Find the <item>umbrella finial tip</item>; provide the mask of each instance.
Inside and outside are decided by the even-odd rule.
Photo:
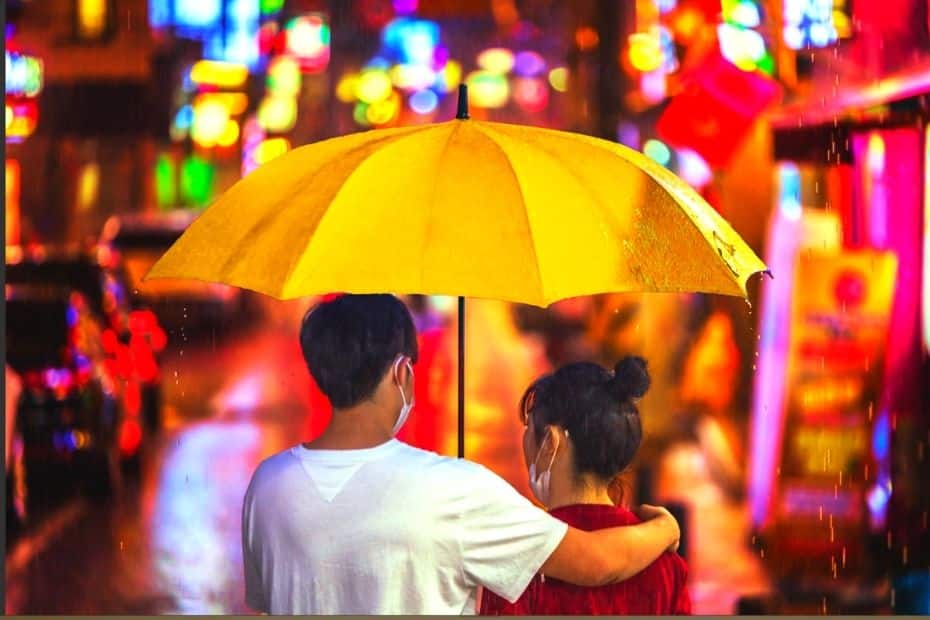
[[[458,86],[458,108],[456,118],[462,120],[469,119],[467,88],[466,84],[463,83]]]

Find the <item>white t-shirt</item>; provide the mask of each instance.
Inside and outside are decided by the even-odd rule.
[[[247,603],[255,610],[276,614],[474,614],[478,586],[483,586],[510,601],[515,601],[567,533],[567,525],[540,510],[489,469],[472,462],[440,456],[393,440],[374,448],[362,450],[309,450],[300,445],[268,458],[257,468],[244,498],[242,530]]]

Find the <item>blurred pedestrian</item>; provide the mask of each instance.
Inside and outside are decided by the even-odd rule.
[[[640,519],[619,504],[623,494],[617,481],[633,460],[642,439],[642,427],[636,402],[647,392],[650,380],[644,359],[628,355],[619,362],[612,373],[594,363],[570,364],[535,381],[523,396],[521,409],[525,426],[524,441],[524,459],[528,467],[531,486],[536,497],[557,518],[579,529],[590,530],[638,524]],[[652,614],[691,614],[691,603],[686,584],[688,570],[683,559],[673,552],[667,552],[639,574],[624,582],[597,587],[582,587],[540,575],[535,577],[518,601],[510,603],[494,593],[484,592],[480,608],[481,615]]]
[[[678,526],[666,510],[646,506],[643,525],[592,532],[572,528],[537,508],[492,472],[477,464],[420,450],[394,439],[414,405],[413,363],[419,358],[414,325],[406,307],[391,295],[344,295],[316,307],[303,321],[300,340],[309,371],[334,408],[330,423],[318,438],[270,457],[257,467],[243,501],[242,537],[247,603],[256,610],[276,614],[446,614],[473,613],[479,586],[515,602],[537,572],[582,585],[610,583],[635,575],[678,541]]]

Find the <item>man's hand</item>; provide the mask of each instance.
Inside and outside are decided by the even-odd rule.
[[[677,552],[680,541],[680,526],[670,512],[666,508],[646,504],[642,504],[637,508],[634,511],[642,521],[647,521],[658,518],[667,519],[673,524],[677,533],[675,540],[666,550],[673,552]]]

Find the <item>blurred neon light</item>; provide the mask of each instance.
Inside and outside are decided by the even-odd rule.
[[[924,346],[926,351],[930,353],[930,123],[925,127],[924,140],[924,197],[923,259],[922,310]]]
[[[794,221],[800,220],[802,214],[801,197],[801,180],[800,171],[797,165],[792,163],[781,163],[778,167],[779,189],[779,211],[788,219]]]
[[[718,29],[718,36],[721,52],[725,58],[744,71],[754,71],[767,53],[765,42],[761,34],[754,30],[741,28],[728,24],[719,24]]]
[[[534,77],[545,72],[547,68],[546,62],[540,54],[534,51],[521,51],[515,56],[513,66],[515,73],[522,76],[529,77]]]
[[[549,98],[549,90],[543,80],[534,78],[518,78],[515,82],[513,95],[516,102],[520,106],[530,112],[538,112],[544,110],[548,104]]]
[[[290,53],[298,59],[302,71],[313,73],[321,71],[328,65],[330,57],[330,28],[321,15],[315,14],[293,18],[286,26],[287,48]]]
[[[97,202],[99,191],[100,168],[96,162],[90,162],[83,166],[78,178],[77,199],[77,203],[79,210],[85,210],[89,209]]]
[[[658,163],[664,166],[670,162],[671,158],[671,152],[667,145],[658,140],[650,139],[644,144],[643,151],[646,155]]]
[[[865,202],[869,216],[869,227],[870,240],[875,247],[882,248],[887,247],[889,236],[888,190],[885,179],[886,155],[886,144],[880,132],[872,132],[869,136],[866,150],[866,154],[864,186]]]
[[[697,153],[690,149],[680,149],[677,151],[678,169],[679,175],[687,182],[694,187],[699,188],[703,187],[709,183],[712,179],[712,172],[706,161]]]
[[[28,97],[35,97],[42,90],[44,79],[44,68],[41,60],[6,48],[5,53],[5,96]]]
[[[568,69],[565,67],[558,67],[550,70],[548,77],[551,87],[558,92],[566,92],[568,87]]]
[[[479,53],[476,60],[479,67],[484,70],[491,73],[504,75],[510,72],[514,68],[515,60],[514,54],[508,49],[504,48],[490,48]]]
[[[297,102],[294,97],[278,96],[267,96],[260,103],[257,114],[259,125],[268,132],[286,133],[295,127],[297,118]]]
[[[350,73],[343,76],[338,83],[336,89],[336,96],[341,102],[348,103],[354,102],[356,99],[356,95],[359,79],[359,75]]]
[[[191,129],[191,137],[198,145],[209,148],[215,145],[225,130],[229,119],[229,110],[221,103],[214,100],[207,100],[194,107],[194,117]]]
[[[20,222],[21,218],[20,207],[20,195],[21,171],[19,161],[12,159],[5,159],[5,242],[7,247],[20,244]]]
[[[282,10],[286,0],[260,0],[259,5],[259,10],[262,15],[273,15],[278,13]]]
[[[266,85],[268,92],[274,95],[294,97],[299,95],[301,88],[302,78],[299,64],[295,59],[288,56],[278,56],[270,61],[267,71]]]
[[[370,104],[380,101],[386,100],[391,94],[393,89],[392,81],[386,72],[374,69],[363,71],[356,86],[356,96],[360,101]]]
[[[241,130],[242,140],[242,164],[241,173],[244,178],[260,165],[255,159],[257,147],[265,140],[266,134],[259,124],[256,117],[253,115],[247,118],[244,123]]]
[[[196,156],[189,156],[182,164],[180,174],[180,193],[182,201],[197,207],[205,206],[211,201],[215,174],[215,167],[207,161]]]
[[[177,203],[177,172],[174,160],[168,153],[163,153],[156,159],[155,170],[155,178],[156,196],[158,205],[164,207],[174,207]]]
[[[438,72],[436,86],[439,90],[446,93],[451,92],[457,88],[461,82],[462,78],[462,65],[456,61],[448,60],[442,70]]]
[[[12,101],[8,99],[6,103],[6,143],[18,143],[34,133],[37,126],[38,116],[38,107],[35,99],[27,99]]]
[[[488,71],[476,71],[468,75],[466,79],[472,104],[482,108],[500,108],[505,106],[510,95],[510,89],[507,79],[502,75]]]
[[[723,0],[721,7],[724,21],[731,23],[736,24],[745,28],[758,28],[761,24],[761,15],[758,7],[754,2],[746,0]]]
[[[231,119],[227,121],[226,127],[217,140],[217,144],[221,147],[227,148],[236,144],[240,134],[240,127],[237,121]]]
[[[103,35],[107,27],[109,9],[107,0],[78,0],[76,8],[76,16],[77,28],[79,36],[83,39],[97,39]]]
[[[200,60],[193,65],[190,71],[190,79],[195,84],[225,88],[238,88],[244,86],[248,78],[248,68],[245,64],[208,60]]]
[[[400,108],[400,98],[397,93],[393,93],[390,97],[382,101],[375,102],[369,105],[366,111],[366,117],[369,123],[373,125],[385,125],[397,118]]]
[[[233,116],[237,116],[245,112],[248,107],[248,98],[245,93],[237,92],[211,92],[201,94],[196,96],[193,101],[193,105],[195,109],[201,105],[208,104],[219,105],[226,109],[228,115]],[[178,122],[179,126],[183,120],[179,118]],[[186,114],[194,111],[189,108]]]
[[[419,90],[428,88],[435,84],[437,79],[436,73],[428,66],[423,65],[401,64],[392,68],[390,72],[391,79],[394,85],[403,90]]]
[[[353,118],[356,123],[362,126],[369,126],[370,122],[367,117],[368,104],[358,100],[353,110]]]
[[[290,143],[287,139],[280,137],[262,140],[255,149],[254,159],[258,165],[262,165],[286,153],[290,148]]]
[[[439,41],[439,27],[437,23],[430,21],[401,17],[390,22],[383,30],[382,39],[385,48],[400,62],[414,64],[430,64],[433,60],[436,47]]]
[[[641,74],[640,82],[640,88],[643,98],[650,103],[658,103],[665,99],[667,95],[667,77],[666,72],[661,67],[659,69]]]
[[[783,38],[789,49],[797,50],[808,47],[823,47],[833,44],[840,38],[845,38],[851,35],[851,25],[845,0],[784,0],[783,9],[783,19],[784,23]]]
[[[396,14],[401,15],[408,15],[417,11],[419,3],[419,0],[392,0],[393,8]]]
[[[199,27],[208,27],[213,26],[219,22],[222,12],[223,0],[174,0],[173,13],[177,24]],[[152,2],[152,4],[159,4],[159,2]]]
[[[803,234],[800,200],[800,172],[794,163],[777,163],[778,209],[773,211],[766,247],[765,262],[777,277],[761,281],[761,311],[759,325],[758,359],[754,379],[750,441],[749,485],[748,489],[752,526],[760,530],[767,521],[774,490],[776,471],[781,455],[784,418],[784,394],[790,331],[790,316],[795,259],[801,245]]]
[[[634,33],[629,36],[629,49],[628,53],[630,62],[637,71],[644,72],[654,71],[662,66],[663,58],[661,47],[657,36],[649,33]]]
[[[432,113],[437,108],[438,102],[438,97],[432,90],[423,90],[415,93],[410,97],[409,102],[410,108],[419,114],[425,115]]]

